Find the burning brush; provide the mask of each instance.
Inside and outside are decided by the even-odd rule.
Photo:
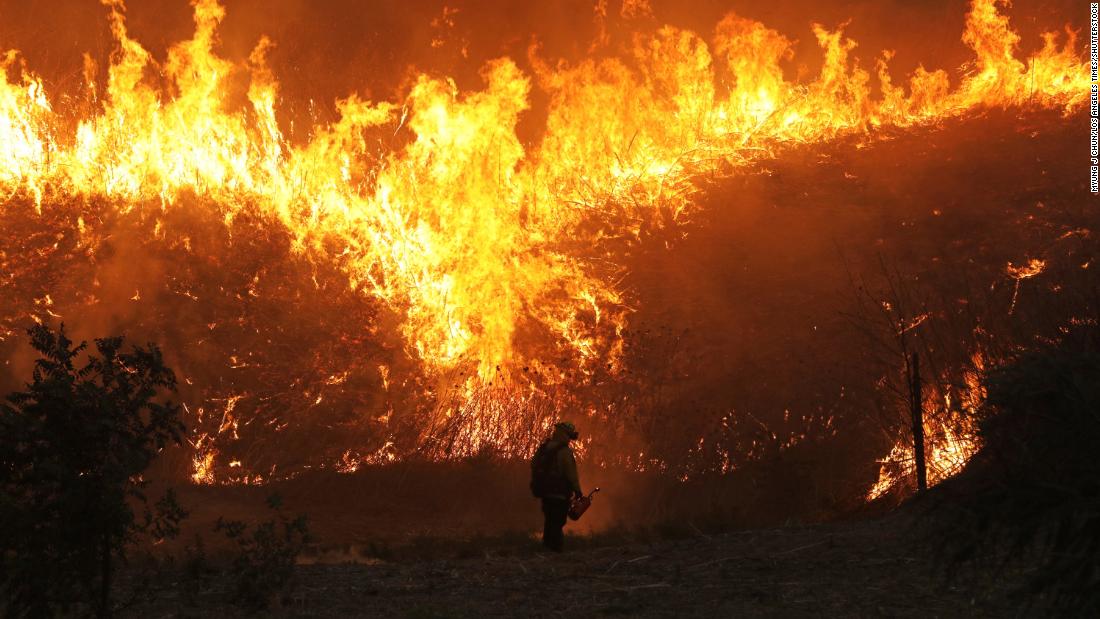
[[[192,387],[202,405],[191,408],[194,481],[253,480],[279,477],[274,465],[245,474],[247,445],[250,436],[281,445],[290,431],[316,429],[310,412],[344,393],[347,412],[331,430],[364,436],[358,463],[341,448],[328,460],[343,469],[417,455],[443,460],[492,450],[524,456],[552,416],[546,401],[582,404],[581,394],[619,381],[625,373],[623,335],[637,299],[621,286],[626,256],[655,230],[676,229],[697,214],[700,177],[734,173],[794,145],[820,144],[846,136],[874,136],[879,129],[919,127],[993,108],[1041,108],[1070,113],[1084,105],[1089,77],[1073,33],[1045,35],[1041,50],[1019,59],[1019,38],[996,0],[973,0],[961,39],[975,54],[959,80],[943,70],[917,70],[905,86],[893,83],[884,55],[876,70],[880,96],[872,96],[871,75],[850,56],[856,44],[839,29],[812,26],[825,60],[817,78],[791,81],[782,67],[792,53],[792,41],[765,25],[731,13],[718,24],[712,41],[673,25],[637,33],[623,58],[588,59],[573,65],[548,62],[532,50],[529,71],[505,57],[484,65],[481,89],[461,91],[453,80],[421,73],[398,100],[370,101],[353,94],[336,102],[337,120],[312,127],[308,141],[291,141],[279,119],[280,89],[267,60],[273,43],[263,37],[240,67],[216,54],[218,31],[227,11],[217,0],[195,0],[193,38],[172,46],[161,63],[131,34],[123,0],[103,0],[115,47],[104,79],[88,57],[83,100],[57,94],[12,51],[3,56],[0,77],[0,186],[8,214],[61,221],[72,255],[93,263],[111,245],[110,222],[139,219],[149,235],[199,265],[214,258],[203,242],[262,247],[271,252],[232,293],[238,310],[180,339],[215,342],[223,329],[262,333],[251,308],[263,308],[277,319],[284,304],[264,301],[265,294],[311,309],[309,296],[335,300],[334,323],[361,311],[364,324],[334,331],[332,349],[357,360],[333,368],[335,355],[318,353],[315,371],[269,365],[236,351],[224,355],[233,371],[251,372],[257,385],[291,384],[284,392],[235,390],[213,375]],[[80,312],[100,301],[95,286],[76,291],[62,303],[54,291],[36,295],[35,319]],[[537,87],[548,101],[541,138],[528,146],[516,131]],[[14,333],[29,311],[21,305],[2,318],[1,332]],[[200,315],[210,299],[178,285]],[[242,105],[233,104],[234,76],[248,77]],[[217,222],[225,229],[184,232],[196,219]],[[37,248],[53,256],[63,241],[42,241]],[[278,280],[284,261],[301,272]],[[150,291],[127,290],[125,299],[146,299]],[[210,264],[211,277],[225,276],[226,266]],[[283,290],[264,288],[270,280],[290,282]],[[598,407],[579,407],[596,420]]]

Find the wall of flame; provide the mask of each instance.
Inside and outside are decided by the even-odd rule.
[[[86,55],[82,98],[59,97],[11,50],[0,60],[0,189],[9,201],[27,199],[41,215],[77,203],[155,218],[159,230],[180,209],[212,209],[228,226],[245,217],[286,233],[289,255],[338,271],[350,293],[374,299],[393,318],[405,352],[438,386],[431,428],[449,427],[445,455],[474,453],[487,444],[509,444],[519,432],[536,435],[557,412],[544,403],[598,375],[619,373],[633,297],[621,284],[624,266],[615,252],[655,229],[675,229],[693,218],[701,175],[729,174],[790,147],[857,135],[873,141],[882,129],[923,126],[990,108],[1080,109],[1087,94],[1087,71],[1073,31],[1044,34],[1041,50],[1019,58],[1019,38],[997,0],[972,0],[961,39],[974,56],[958,73],[918,68],[905,84],[894,83],[885,52],[871,70],[859,65],[844,29],[811,25],[824,62],[816,78],[792,81],[785,70],[793,49],[791,39],[761,23],[730,13],[707,36],[670,26],[639,30],[621,55],[597,54],[573,64],[545,59],[536,44],[529,51],[530,74],[506,57],[481,67],[482,88],[462,91],[451,78],[419,74],[397,100],[374,101],[352,94],[337,102],[338,119],[309,128],[307,140],[290,140],[280,119],[280,86],[267,61],[274,42],[261,38],[242,66],[218,56],[218,29],[227,12],[217,0],[193,0],[194,34],[158,59],[129,34],[123,0],[102,0],[114,45],[105,73]],[[219,436],[233,429],[233,403],[226,403],[217,432],[196,437],[195,480],[210,481]],[[549,101],[538,141],[525,146],[518,128],[536,90]],[[248,76],[244,104],[232,100],[231,77]],[[648,2],[626,2],[623,17],[649,15]],[[600,1],[596,18],[607,17],[607,4]],[[393,458],[393,449],[382,449],[376,459]]]

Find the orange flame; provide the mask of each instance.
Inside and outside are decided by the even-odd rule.
[[[671,226],[691,216],[696,176],[723,161],[734,166],[766,156],[787,143],[816,142],[884,126],[901,127],[930,123],[989,107],[1030,106],[1073,111],[1085,102],[1088,75],[1072,32],[1045,35],[1043,49],[1026,60],[1016,59],[1019,39],[994,0],[973,0],[962,39],[975,53],[972,70],[953,88],[945,71],[916,70],[907,90],[891,83],[885,54],[876,67],[882,97],[872,97],[871,76],[850,56],[856,42],[817,24],[812,28],[826,59],[819,77],[806,84],[786,80],[781,66],[791,57],[791,40],[759,23],[730,14],[717,25],[712,46],[695,33],[669,26],[635,36],[631,62],[612,59],[552,67],[531,50],[537,84],[551,95],[542,143],[527,151],[516,136],[516,123],[528,105],[532,79],[505,57],[483,67],[484,90],[460,93],[453,81],[421,75],[402,102],[370,102],[353,95],[338,102],[339,121],[315,128],[308,143],[294,145],[284,138],[276,118],[279,86],[264,60],[272,42],[261,39],[243,68],[213,53],[225,9],[215,0],[194,0],[194,37],[171,48],[163,65],[154,65],[150,53],[127,33],[123,0],[104,0],[116,44],[102,97],[96,91],[94,63],[85,61],[91,112],[57,108],[39,78],[22,66],[15,51],[0,58],[0,190],[51,208],[75,198],[98,199],[118,209],[214,208],[228,221],[244,210],[253,210],[291,231],[296,252],[344,267],[350,287],[378,299],[397,313],[409,352],[438,374],[472,363],[481,382],[541,360],[566,357],[583,372],[595,364],[617,363],[628,307],[614,270],[598,270],[572,256],[570,247],[596,245],[606,238],[636,238],[644,225]],[[225,93],[232,72],[249,74],[248,106],[234,110]],[[555,343],[550,351],[519,344],[526,331]],[[386,151],[377,136],[403,131],[405,146]],[[624,3],[624,15],[650,16],[647,1]],[[162,90],[146,78],[154,68],[170,87]],[[211,463],[204,454],[196,463],[197,480]],[[471,420],[471,428],[491,424],[487,417]]]
[[[986,368],[986,357],[979,351],[972,355],[969,367],[963,374],[963,383],[957,403],[952,402],[952,389],[942,390],[942,396],[936,396],[940,386],[933,386],[933,396],[924,403],[924,427],[927,477],[930,488],[960,472],[973,455],[982,447],[977,432],[978,410],[987,396],[981,378]],[[867,501],[878,499],[897,487],[915,488],[915,456],[911,436],[898,441],[887,456],[881,462],[879,477],[867,494]],[[937,400],[942,400],[942,405],[937,405]]]

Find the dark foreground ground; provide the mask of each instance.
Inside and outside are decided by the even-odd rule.
[[[935,559],[936,549],[917,533],[909,516],[895,515],[886,518],[820,525],[751,530],[713,535],[698,532],[695,537],[582,548],[591,540],[573,539],[574,550],[558,556],[539,552],[534,540],[517,541],[518,548],[491,543],[463,558],[298,565],[295,588],[285,593],[266,614],[294,617],[531,617],[732,617],[755,616],[908,617],[1013,616],[1021,613],[1008,599],[1006,580],[969,570],[949,580]],[[186,603],[168,582],[125,614],[132,616],[230,616],[244,613],[224,603],[226,583],[210,582],[191,603]]]

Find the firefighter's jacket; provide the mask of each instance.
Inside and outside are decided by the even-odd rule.
[[[580,493],[581,491],[575,458],[571,447],[567,444],[557,450],[549,477],[555,480],[560,480],[565,483],[553,483],[543,498],[552,498],[568,500],[573,492]]]

